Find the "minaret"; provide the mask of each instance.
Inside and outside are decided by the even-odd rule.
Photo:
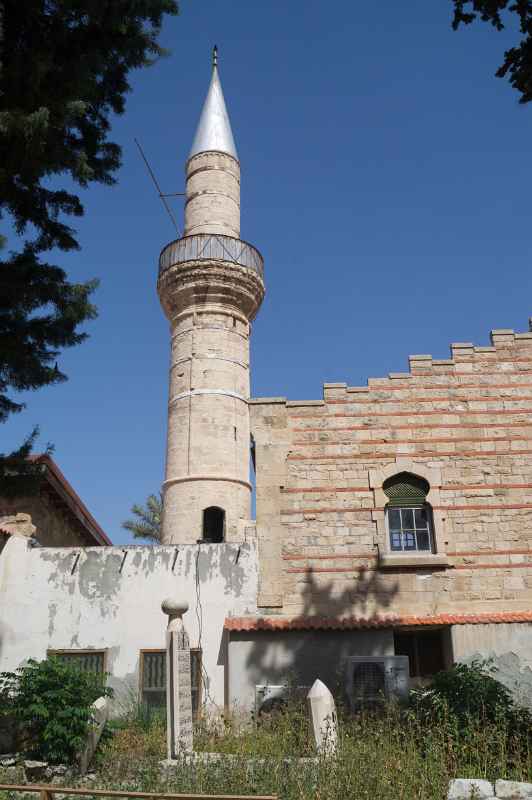
[[[212,78],[186,167],[185,231],[183,236],[162,249],[159,265],[158,292],[163,309],[170,323],[171,339],[167,447],[162,538],[164,544],[193,543],[197,541],[240,541],[242,521],[250,519],[251,486],[249,480],[250,429],[249,418],[249,341],[251,325],[264,296],[263,261],[259,251],[240,239],[240,165],[219,78],[216,47],[213,53]]]

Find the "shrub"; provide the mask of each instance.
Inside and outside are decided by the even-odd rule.
[[[50,658],[40,662],[31,660],[13,672],[0,673],[0,714],[11,714],[20,722],[26,732],[24,750],[27,755],[54,763],[72,763],[85,744],[90,717],[90,706],[99,696],[112,696],[112,690],[105,687],[105,676],[94,673],[80,671],[56,658]]]
[[[413,692],[412,697],[415,707],[419,710],[442,716],[450,716],[461,722],[467,719],[506,722],[512,722],[527,717],[527,712],[523,709],[519,709],[515,704],[510,691],[492,675],[495,670],[490,660],[473,660],[470,664],[462,663],[455,664],[451,669],[435,675],[428,689]]]

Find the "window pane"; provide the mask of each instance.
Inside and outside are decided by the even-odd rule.
[[[414,529],[414,518],[413,509],[406,508],[401,510],[402,520],[402,529]]]
[[[388,518],[389,528],[395,530],[400,529],[401,525],[400,510],[391,508],[388,512]]]
[[[430,539],[428,531],[423,531],[417,530],[417,542],[418,550],[422,551],[426,551],[430,550]]]
[[[414,513],[415,517],[415,526],[417,529],[422,528],[428,528],[428,522],[427,511],[424,507],[420,509],[415,509]]]
[[[404,543],[404,550],[416,550],[415,532],[413,531],[403,531]]]
[[[391,549],[396,551],[398,550],[402,550],[401,537],[401,531],[391,531]]]

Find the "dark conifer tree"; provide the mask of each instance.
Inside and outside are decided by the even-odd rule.
[[[60,260],[57,252],[79,249],[75,231],[67,223],[68,217],[80,217],[84,210],[79,197],[65,186],[65,177],[84,188],[94,182],[113,184],[120,164],[121,147],[109,140],[110,115],[123,113],[131,70],[152,64],[163,52],[157,42],[164,14],[177,14],[176,0],[4,0],[0,5],[0,217],[13,225],[21,243],[18,252],[7,252],[5,235],[0,240],[3,257],[0,261],[0,423],[24,406],[7,393],[35,389],[67,380],[59,360],[62,349],[79,344],[86,336],[80,326],[97,315],[90,298],[97,282],[71,283],[61,266],[42,260],[44,252],[53,250],[53,260]],[[18,453],[0,457],[0,479],[8,458],[9,472],[18,460],[21,469],[34,438],[32,434]]]

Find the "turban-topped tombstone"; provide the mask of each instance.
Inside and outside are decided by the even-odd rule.
[[[189,607],[187,602],[167,598],[162,603],[162,610],[168,617],[168,624],[166,634],[166,680],[167,702],[167,751],[169,759],[176,759],[180,753],[193,751],[193,736],[190,649],[189,637],[185,630],[182,617]]]

